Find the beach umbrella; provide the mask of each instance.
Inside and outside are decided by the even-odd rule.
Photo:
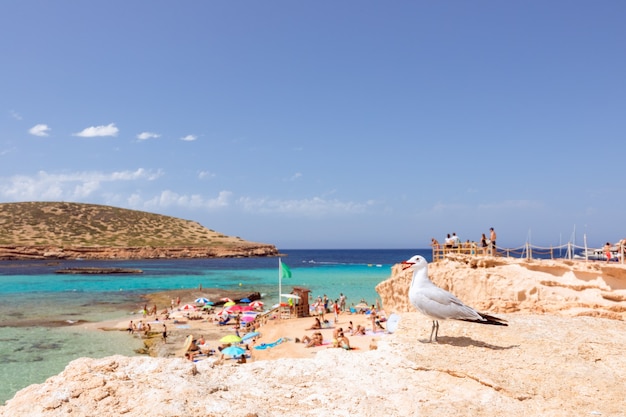
[[[255,320],[256,318],[256,316],[249,315],[245,315],[241,317],[241,321],[245,323],[247,323]]]
[[[237,305],[234,305],[227,307],[225,310],[230,313],[238,313],[243,311],[242,308],[242,306]]]
[[[189,304],[184,304],[180,309],[184,311],[195,311],[196,309],[197,308],[193,305]]]
[[[207,304],[211,301],[209,299],[202,297],[195,299],[195,303]]]
[[[233,306],[237,304],[235,302],[231,300],[232,301],[228,301],[224,303],[224,306],[228,307],[229,306]]]
[[[294,299],[298,300],[302,298],[301,297],[295,294],[280,294],[281,297],[284,297],[290,299]]]
[[[239,300],[241,303],[249,303],[252,301],[248,298],[243,298]]]
[[[255,331],[256,332],[250,332],[246,334],[242,337],[242,341],[246,341],[252,338],[260,336],[260,333]]]
[[[227,297],[223,298],[221,298],[220,301],[229,302],[233,302],[233,300]]]
[[[220,342],[225,343],[239,343],[242,341],[241,337],[240,337],[235,334],[230,334],[225,336],[220,339]]]
[[[264,303],[260,301],[254,301],[250,303],[249,306],[255,308],[262,308],[264,305]]]
[[[363,310],[366,310],[370,308],[367,304],[363,303],[360,303],[354,306],[355,309]]]
[[[222,349],[221,353],[228,355],[232,357],[238,357],[245,354],[245,349],[235,346],[231,346],[226,348]]]

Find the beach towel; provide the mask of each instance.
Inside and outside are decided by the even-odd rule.
[[[265,349],[274,347],[279,344],[283,342],[283,338],[280,338],[274,342],[270,343],[263,343],[257,346],[254,346],[255,349],[260,350],[265,350]]]

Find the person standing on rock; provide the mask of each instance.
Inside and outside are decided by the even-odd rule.
[[[496,255],[496,250],[497,252],[496,245],[496,233],[493,227],[491,227],[490,230],[490,239],[491,255],[494,256]]]
[[[606,263],[609,263],[611,259],[611,246],[610,242],[607,242],[604,247],[605,254],[606,258]]]
[[[167,343],[167,328],[165,322],[163,325],[163,329],[162,336],[164,343]]]

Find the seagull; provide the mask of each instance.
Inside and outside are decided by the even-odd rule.
[[[404,269],[411,268],[414,270],[409,292],[409,298],[412,304],[423,314],[432,318],[433,322],[429,343],[433,341],[433,334],[436,343],[439,326],[438,320],[444,320],[449,319],[473,322],[481,324],[508,326],[505,320],[496,317],[481,313],[466,305],[455,296],[449,292],[436,286],[428,277],[428,265],[426,259],[418,254],[401,263],[406,265]]]

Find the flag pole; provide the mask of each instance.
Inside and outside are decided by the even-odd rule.
[[[281,259],[279,256],[279,266],[278,270],[279,282],[279,308],[281,303],[282,299],[282,295],[281,297],[282,291],[282,276]]]

